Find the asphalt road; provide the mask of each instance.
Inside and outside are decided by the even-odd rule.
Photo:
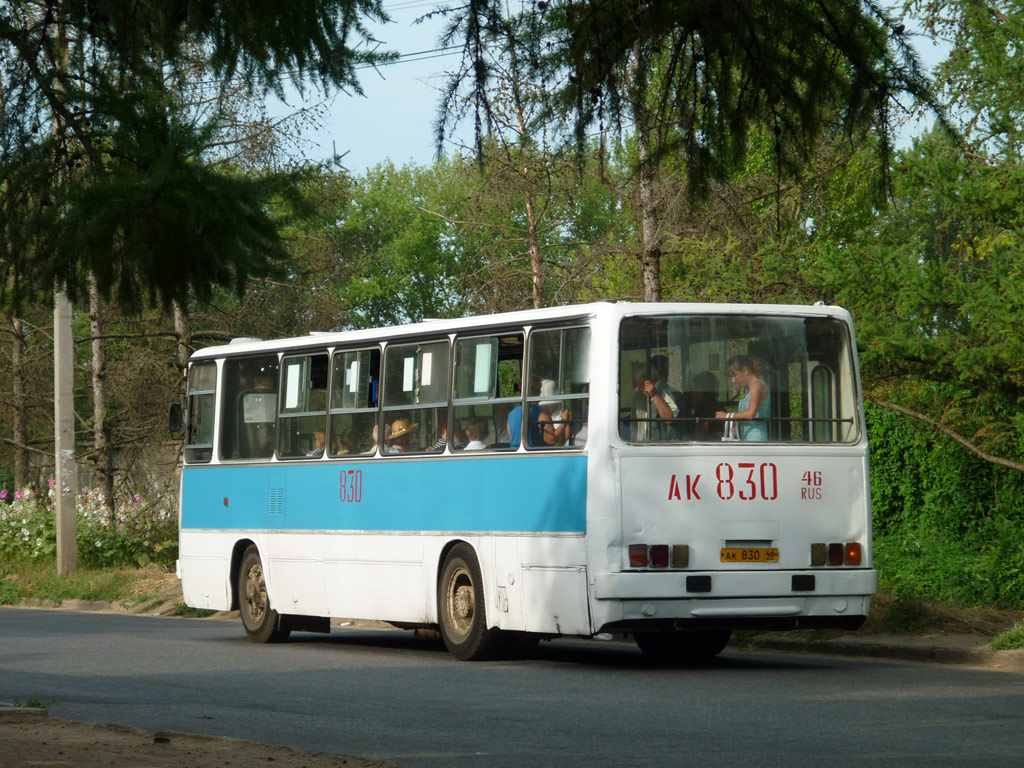
[[[535,660],[490,663],[459,663],[431,643],[400,631],[334,630],[331,635],[296,635],[285,645],[259,646],[245,640],[240,625],[228,622],[0,608],[0,701],[42,701],[54,717],[132,725],[149,731],[180,730],[391,760],[410,767],[469,766],[645,766],[824,766],[1024,766],[1024,680],[1020,675],[982,670],[805,655],[727,652],[707,666],[678,669],[649,667],[634,646],[614,643],[560,641],[541,644]]]

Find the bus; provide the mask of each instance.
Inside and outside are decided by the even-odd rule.
[[[239,612],[246,635],[256,642],[284,641],[293,631],[329,632],[332,618],[380,620],[405,629],[434,628],[455,658],[472,661],[528,651],[540,640],[565,636],[631,638],[652,659],[684,661],[713,657],[724,649],[733,630],[854,629],[864,621],[878,581],[872,563],[868,452],[854,331],[848,311],[832,306],[604,302],[265,341],[246,338],[195,352],[190,359],[183,405],[184,458],[181,479],[179,576],[187,606]],[[752,412],[737,384],[759,391],[759,406]]]

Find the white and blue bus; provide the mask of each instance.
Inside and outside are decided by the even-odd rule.
[[[734,629],[856,628],[864,621],[878,578],[872,567],[868,453],[853,328],[846,310],[825,306],[598,303],[268,341],[245,339],[195,352],[189,364],[181,493],[179,578],[189,607],[239,611],[248,637],[258,642],[282,641],[293,631],[329,631],[330,618],[383,620],[402,628],[437,628],[449,651],[460,659],[492,658],[557,636],[632,636],[646,654],[665,659],[694,659],[720,653]],[[760,405],[752,412],[733,382],[759,388]],[[737,359],[757,376],[735,377]]]

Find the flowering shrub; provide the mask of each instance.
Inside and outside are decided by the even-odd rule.
[[[176,505],[171,497],[147,500],[140,494],[121,494],[115,500],[114,514],[110,512],[101,493],[94,489],[81,489],[76,497],[77,519],[78,563],[84,567],[125,566],[142,566],[151,562],[172,565],[177,556],[178,531]],[[51,479],[47,492],[41,493],[31,489],[17,490],[13,494],[0,489],[0,560],[49,558],[56,553],[56,516],[54,483]]]

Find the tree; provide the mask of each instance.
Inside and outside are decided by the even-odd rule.
[[[383,58],[358,45],[369,39],[362,18],[385,19],[380,0],[343,0],[301,5],[255,4],[241,0],[180,0],[141,7],[112,0],[14,0],[0,16],[0,137],[0,170],[11,194],[28,202],[15,211],[37,244],[28,259],[23,250],[8,248],[2,265],[9,270],[16,267],[19,278],[43,285],[64,284],[72,296],[84,295],[91,275],[101,293],[134,310],[147,301],[186,303],[190,294],[207,298],[214,284],[240,289],[251,276],[277,273],[287,256],[267,209],[268,199],[294,189],[293,177],[274,175],[247,178],[209,167],[203,159],[219,115],[203,126],[187,122],[165,88],[166,77],[183,78],[197,45],[205,50],[213,77],[241,77],[252,91],[280,91],[289,79],[301,86],[311,80],[326,88],[358,88],[356,68]]]
[[[524,5],[520,15],[543,17],[535,26],[544,56],[532,64],[552,84],[551,120],[573,114],[571,130],[578,148],[585,147],[589,128],[632,120],[646,147],[640,159],[641,185],[648,194],[658,158],[677,154],[685,160],[688,193],[694,200],[706,196],[711,181],[723,179],[743,163],[751,128],[764,125],[774,137],[773,151],[779,175],[796,172],[826,130],[849,133],[864,125],[875,125],[883,166],[891,151],[892,111],[904,93],[938,111],[913,51],[905,42],[903,25],[894,23],[877,3],[846,0],[777,0],[761,3],[727,0],[721,2],[608,0],[572,1]],[[489,91],[492,70],[485,55],[485,41],[508,28],[503,4],[497,0],[474,0],[451,14],[447,36],[464,41],[463,62],[451,76],[447,95],[463,83],[469,90],[477,134],[491,127],[494,107]],[[658,296],[658,240],[649,221],[642,251],[648,297]],[[440,134],[466,112],[452,109],[450,99],[444,103]],[[640,216],[657,216],[645,208]]]

